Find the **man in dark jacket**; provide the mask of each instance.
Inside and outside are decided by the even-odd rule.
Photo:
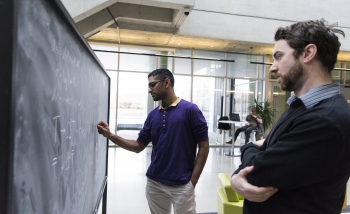
[[[320,21],[309,21],[296,23],[286,28],[279,28],[274,36],[276,42],[273,53],[274,62],[269,71],[275,75],[282,90],[295,92],[287,102],[290,107],[281,117],[269,134],[266,139],[242,146],[241,164],[232,177],[231,182],[233,189],[245,197],[243,213],[296,214],[324,213],[331,214],[340,214],[346,192],[346,186],[350,173],[350,108],[340,91],[339,84],[332,82],[331,72],[337,60],[340,44],[336,33],[344,35],[343,31],[324,25],[324,19]]]

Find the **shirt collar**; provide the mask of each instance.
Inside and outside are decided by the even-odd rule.
[[[177,99],[168,107],[173,106],[173,107],[177,106],[177,105],[181,100],[180,96],[179,98],[178,96]],[[161,104],[159,107],[159,110],[164,109],[165,109]]]
[[[322,85],[312,89],[298,98],[294,93],[287,101],[288,106],[289,105],[296,100],[299,99],[301,100],[307,109],[309,109],[313,107],[321,101],[328,98],[340,93],[340,83],[338,82]]]

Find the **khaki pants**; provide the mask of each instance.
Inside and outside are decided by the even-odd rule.
[[[152,180],[147,178],[146,192],[146,196],[150,210],[152,214],[171,214],[171,206],[173,204],[174,214],[196,214],[196,210],[195,195],[194,188],[191,181],[184,185],[174,186],[168,186]]]

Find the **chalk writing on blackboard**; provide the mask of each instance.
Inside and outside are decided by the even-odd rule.
[[[109,87],[110,79],[89,46],[76,29],[73,21],[59,0],[32,0],[16,1],[15,10],[11,12],[13,27],[10,32],[16,32],[10,49],[6,48],[6,52],[12,53],[13,60],[11,73],[13,79],[4,90],[14,92],[11,98],[11,114],[13,129],[11,136],[13,146],[9,152],[13,171],[11,181],[11,193],[7,199],[11,213],[72,213],[79,214],[92,213],[100,201],[106,182],[107,141],[96,133],[95,123],[99,120],[108,120]]]
[[[60,44],[62,43],[56,42],[56,39],[54,39],[51,45],[51,51],[58,55],[62,59],[69,61],[71,64],[77,68],[79,68],[81,63],[79,59],[72,55],[68,49],[64,46]]]

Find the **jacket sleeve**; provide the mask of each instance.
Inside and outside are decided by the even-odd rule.
[[[242,162],[241,169],[247,166],[254,165],[254,169],[247,177],[249,183],[258,186],[272,186],[281,189],[291,189],[300,187],[319,180],[323,180],[333,176],[338,166],[340,157],[339,152],[342,148],[341,135],[338,129],[325,117],[313,118],[305,116],[300,119],[295,120],[287,133],[285,133],[278,137],[278,141],[272,145],[268,146],[266,140],[260,149],[253,145],[247,145],[242,148]]]

